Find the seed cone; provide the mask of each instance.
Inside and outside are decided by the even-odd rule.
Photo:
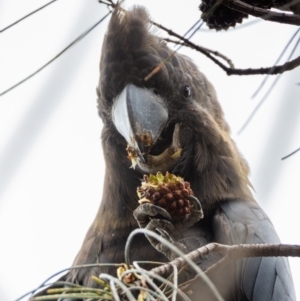
[[[193,195],[193,191],[191,190],[189,182],[184,181],[184,179],[168,172],[164,175],[159,172],[155,175],[151,174],[149,176],[145,175],[141,186],[137,188],[137,193],[140,199],[138,203],[144,203],[149,202],[155,205],[162,207],[170,213],[171,217],[175,219],[179,219],[190,213],[191,209],[190,201],[186,197],[189,195]]]
[[[199,7],[203,13],[202,18],[207,24],[210,29],[222,30],[226,30],[230,27],[235,27],[236,23],[242,23],[243,18],[249,17],[247,16],[249,15],[233,10],[226,6],[221,4],[214,9],[212,9],[217,2],[217,0],[202,0],[202,1]]]
[[[210,29],[222,30],[226,30],[230,27],[235,27],[237,23],[242,23],[243,19],[248,17],[248,14],[232,9],[224,4],[221,3],[217,0],[201,0],[201,4],[200,4],[199,8],[202,13],[202,18],[207,24]],[[269,9],[279,7],[284,5],[288,3],[288,0],[240,0],[243,2],[252,6],[260,8]]]

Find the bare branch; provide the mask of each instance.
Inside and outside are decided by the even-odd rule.
[[[147,290],[148,285],[153,286],[153,279],[158,280],[163,283],[170,289],[174,290],[178,283],[173,283],[168,280],[163,278],[163,276],[172,274],[173,272],[181,269],[186,266],[192,267],[196,265],[194,262],[204,257],[212,252],[216,252],[223,255],[224,257],[207,269],[204,273],[197,267],[201,273],[197,272],[194,278],[178,286],[178,292],[183,299],[188,301],[192,294],[197,294],[195,287],[203,290],[207,285],[204,280],[212,273],[224,267],[232,260],[253,257],[270,257],[287,256],[300,257],[300,245],[272,244],[232,245],[232,246],[215,243],[211,243],[185,255],[175,247],[155,233],[147,231],[147,234],[153,235],[165,243],[171,248],[175,250],[181,256],[170,262],[159,266],[148,271],[140,268],[136,261],[134,267],[125,265],[126,268],[119,279],[114,277],[109,276],[112,281],[116,284],[123,284],[118,291],[119,296],[129,289],[135,289],[139,288],[148,292],[157,297],[157,291]],[[109,288],[111,288],[111,283],[97,277],[93,277],[94,281],[102,286],[102,288],[90,288],[63,281],[62,280],[64,276],[54,283],[47,283],[50,279],[64,271],[71,269],[91,268],[97,266],[107,266],[124,267],[124,264],[102,264],[90,264],[71,267],[53,275],[45,281],[36,289],[29,292],[18,299],[19,300],[28,295],[34,293],[30,300],[47,300],[53,298],[57,299],[60,297],[72,297],[83,298],[87,292],[92,299],[98,293],[97,300],[115,300]],[[135,229],[128,239],[126,247],[128,252],[130,249],[130,242],[135,234],[142,233],[146,229]],[[124,279],[129,274],[134,275],[133,280],[127,283]],[[35,291],[50,285],[50,288],[45,289],[38,293]],[[212,294],[219,294],[213,287]],[[148,283],[146,286],[142,284],[144,280]],[[149,264],[158,264],[154,262],[147,262]],[[184,297],[186,292],[187,298]]]
[[[209,48],[202,47],[203,50],[208,52],[212,54],[221,58],[227,62],[230,67],[230,68],[234,68],[234,65],[231,59],[230,59],[221,53],[217,51],[209,49]],[[165,41],[168,42],[181,45],[184,46],[192,48],[192,47],[184,42],[183,42],[179,40],[173,40],[169,38],[164,38]],[[201,47],[200,45],[199,47]]]
[[[214,57],[204,48],[195,44],[192,42],[160,24],[152,21],[153,25],[154,25],[168,33],[170,35],[176,37],[181,40],[186,44],[193,49],[200,52],[206,56],[210,59],[215,63],[229,75],[250,75],[267,74],[271,75],[280,74],[294,69],[300,65],[300,56],[295,59],[285,63],[283,65],[279,65],[270,67],[254,69],[250,68],[244,69],[239,69],[226,67],[224,64]]]
[[[265,20],[280,23],[299,26],[300,24],[300,16],[294,14],[280,13],[257,7],[247,4],[238,0],[223,0],[223,4],[230,8],[250,15],[261,18]]]
[[[172,271],[173,269],[172,265],[174,265],[179,269],[183,268],[186,264],[186,258],[195,261],[207,255],[212,252],[216,252],[220,253],[225,256],[229,259],[238,259],[252,257],[274,257],[283,256],[300,257],[300,245],[274,244],[250,244],[232,245],[232,246],[215,243],[211,243],[198,249],[191,252],[185,256],[177,258],[169,263],[160,266],[153,269],[151,271],[160,275],[164,275]]]
[[[105,0],[107,1],[102,0],[98,0],[98,1],[100,4],[104,4],[108,6],[109,7],[114,8],[112,9],[116,8],[116,4],[111,0]]]

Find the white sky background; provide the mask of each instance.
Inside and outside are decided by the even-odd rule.
[[[99,76],[98,67],[103,36],[107,26],[108,19],[85,38],[35,77],[0,98],[0,300],[5,301],[13,300],[37,286],[50,275],[71,265],[80,247],[86,232],[96,213],[101,199],[104,165],[100,143],[101,121],[97,115],[95,91]],[[189,55],[214,85],[239,148],[249,163],[252,173],[251,180],[255,189],[255,197],[271,218],[281,238],[283,243],[300,244],[299,227],[299,206],[300,152],[284,161],[280,159],[300,146],[300,85],[300,69],[284,74],[274,90],[245,131],[240,135],[235,135],[264,93],[253,99],[249,98],[262,80],[263,76],[229,76],[198,52],[182,48],[180,52]],[[54,56],[81,33],[96,22],[108,11],[95,0],[82,1],[61,0],[10,29],[0,34],[0,93],[37,69]],[[271,66],[297,27],[261,21],[255,25],[226,32],[200,31],[192,39],[195,43],[218,51],[230,57],[238,68]],[[126,6],[138,3],[147,6],[154,20],[183,35],[201,14],[197,9],[200,1],[153,1],[126,1]],[[0,29],[49,1],[31,0],[2,0],[0,4]],[[298,297],[300,297],[300,258],[290,260]],[[271,76],[267,86],[276,78]]]

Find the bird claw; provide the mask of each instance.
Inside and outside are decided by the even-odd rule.
[[[134,210],[133,214],[138,223],[140,228],[144,228],[151,231],[156,232],[168,241],[174,245],[174,240],[169,234],[174,228],[173,224],[170,222],[171,218],[170,214],[164,209],[158,206],[154,205],[150,203],[144,203],[146,204],[141,204],[138,208]],[[169,248],[153,237],[148,235],[145,235],[153,247],[160,252],[164,254],[169,258],[172,256]],[[156,218],[152,217],[162,217],[166,219]]]
[[[188,253],[188,250],[186,246],[178,241],[174,241],[174,239],[170,236],[168,232],[161,228],[156,228],[156,230],[161,236],[163,238],[176,247],[184,253]],[[171,249],[162,243],[158,242],[158,243],[155,248],[160,252],[164,254],[170,260],[172,260],[178,257],[178,254],[173,252]]]
[[[191,203],[191,213],[181,220],[172,223],[170,214],[166,210],[161,207],[148,203],[141,204],[133,213],[134,216],[137,221],[140,228],[144,228],[151,231],[159,233],[161,237],[162,237],[185,253],[189,252],[188,251],[187,247],[183,244],[173,238],[169,233],[174,234],[175,237],[177,231],[186,229],[190,227],[201,219],[203,218],[203,214],[202,207],[199,201],[196,197],[192,196],[188,196],[188,198]],[[177,257],[177,254],[173,253],[170,249],[159,241],[154,238],[150,236],[146,235],[147,238],[154,248],[160,252],[164,254],[171,260]]]
[[[188,251],[187,247],[183,244],[173,239],[169,232],[173,230],[174,228],[173,224],[171,222],[164,220],[156,219],[152,219],[145,228],[146,229],[154,232],[158,232],[162,238],[166,240],[174,246],[180,249],[182,252],[187,253]],[[178,254],[174,253],[170,248],[163,243],[157,240],[151,236],[146,235],[147,238],[154,248],[158,251],[162,253],[170,260],[172,260],[178,257]]]
[[[157,219],[152,219],[145,228],[146,229],[154,232],[158,232],[158,234],[159,234],[168,241],[173,244],[175,242],[169,234],[169,231],[173,230],[174,228],[173,224],[170,222],[165,220]],[[154,238],[154,237],[146,235],[147,238],[154,248],[158,250],[160,252],[165,254],[168,250],[168,248],[163,244],[159,241]]]
[[[191,195],[186,197],[191,203],[191,213],[185,216],[183,219],[176,221],[176,223],[173,223],[175,228],[178,230],[184,230],[189,228],[204,217],[204,216],[201,204],[199,200],[195,196],[191,196]]]
[[[161,216],[167,220],[171,221],[171,217],[169,213],[164,209],[161,207],[154,205],[150,203],[144,203],[146,204],[142,204],[135,209],[133,213],[134,216],[137,221],[140,228],[145,228],[148,224],[150,220],[150,222],[152,221],[151,217]],[[158,219],[156,220],[160,220],[162,219]]]

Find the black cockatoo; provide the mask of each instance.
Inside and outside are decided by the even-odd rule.
[[[141,7],[135,7],[127,12],[118,6],[113,12],[103,44],[100,66],[100,79],[97,91],[99,114],[103,121],[102,141],[106,166],[103,196],[99,210],[86,236],[81,249],[74,261],[74,265],[93,263],[117,263],[124,262],[124,246],[131,231],[142,225],[141,220],[152,222],[159,232],[187,252],[211,242],[217,242],[227,244],[246,244],[279,243],[279,239],[270,220],[253,198],[249,188],[248,167],[230,136],[230,131],[212,85],[188,57],[173,52],[162,39],[151,32],[151,23],[147,11]],[[211,276],[213,281],[225,300],[296,300],[289,266],[287,258],[252,258],[235,261],[223,271],[218,271],[218,275]],[[151,204],[139,205],[136,191],[144,175],[167,171],[183,178],[191,184],[195,197],[191,200],[197,207],[197,199],[202,206],[204,217],[187,228],[178,223],[173,225],[164,212],[158,212],[157,207]],[[174,255],[143,236],[139,236],[134,240],[131,250],[131,260],[168,261]],[[96,286],[90,277],[104,271],[115,275],[115,268],[97,268],[71,270],[65,280],[87,286]],[[145,80],[146,76],[163,61],[165,62],[161,69],[149,79]],[[199,266],[205,270],[214,256],[198,261]],[[128,147],[135,152],[135,167],[128,158]],[[209,300],[208,296],[202,300]]]

